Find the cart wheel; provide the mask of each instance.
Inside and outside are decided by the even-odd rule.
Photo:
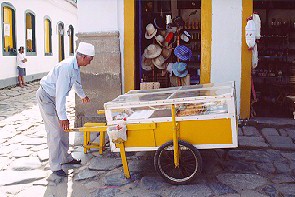
[[[179,151],[180,149],[179,167],[175,168],[174,161],[173,141],[168,142],[164,144],[156,151],[154,159],[154,165],[157,172],[169,183],[178,185],[182,184],[186,184],[190,182],[195,179],[200,172],[202,168],[202,160],[199,152],[193,145],[188,143],[184,141],[179,140]]]

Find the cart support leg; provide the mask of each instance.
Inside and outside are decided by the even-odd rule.
[[[103,154],[103,150],[105,143],[105,132],[100,132],[100,141],[99,150],[99,154],[103,155],[101,154]]]
[[[173,138],[174,154],[174,161],[175,167],[179,167],[179,150],[178,146],[179,148],[178,141],[178,130],[176,121],[175,106],[173,103],[171,109],[172,114],[172,118],[173,134]]]
[[[124,174],[126,178],[130,178],[130,174],[129,170],[126,156],[125,152],[125,148],[123,143],[119,143],[121,144],[118,144],[120,148],[120,152],[123,166]]]
[[[84,148],[84,154],[88,153],[87,152],[87,147],[86,149],[87,143],[87,133],[88,132],[84,131],[84,144],[83,142]]]

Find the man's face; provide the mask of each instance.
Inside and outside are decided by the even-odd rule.
[[[78,66],[86,66],[90,64],[93,59],[93,57],[91,56],[83,56],[82,55],[81,60],[82,58],[81,65]]]

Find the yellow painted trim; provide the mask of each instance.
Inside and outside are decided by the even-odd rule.
[[[240,108],[240,117],[241,119],[245,119],[250,117],[250,106],[251,86],[251,67],[252,55],[251,51],[248,50],[248,47],[245,40],[245,27],[247,22],[246,20],[253,12],[253,0],[242,0],[242,36],[241,57],[241,79]]]
[[[135,1],[133,0],[124,0],[124,92],[128,92],[129,90],[133,90],[135,86],[135,56],[135,30],[134,32],[135,24]]]
[[[211,53],[212,33],[212,0],[202,0],[201,3],[201,64],[200,73],[201,71],[200,82],[201,84],[208,83],[210,83],[211,71]]]

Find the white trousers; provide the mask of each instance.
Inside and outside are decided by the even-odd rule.
[[[48,94],[40,87],[37,91],[36,95],[39,108],[45,125],[45,129],[47,133],[47,142],[49,150],[49,161],[50,169],[53,171],[61,170],[62,168],[61,164],[74,160],[70,153],[68,155],[69,145],[69,133],[64,131],[60,125],[56,110],[55,96],[54,98]]]

